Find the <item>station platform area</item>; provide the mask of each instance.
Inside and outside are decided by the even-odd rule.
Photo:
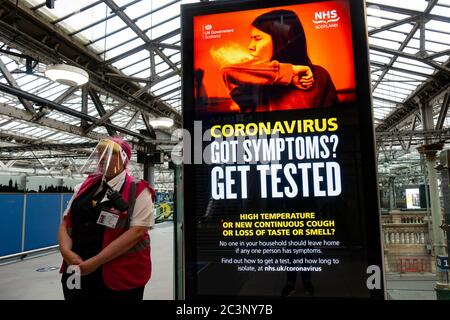
[[[386,281],[387,295],[389,300],[436,300],[436,293],[434,289],[436,282],[436,275],[431,273],[394,273],[386,275]]]
[[[59,269],[62,259],[58,249],[53,252],[37,257],[33,257],[17,262],[0,265],[0,300],[63,300],[63,295],[60,280]],[[155,225],[150,231],[152,254],[152,277],[145,289],[144,294],[144,300],[172,300],[174,296],[173,283],[174,279],[173,254],[173,222],[164,222]]]
[[[59,269],[61,258],[59,251],[55,251],[41,256],[28,258],[21,261],[0,265],[0,300],[62,300],[63,296],[60,282]],[[173,248],[173,222],[164,222],[157,225],[149,231],[151,236],[153,269],[152,277],[144,292],[144,300],[172,300],[174,296],[173,283],[174,279]],[[429,273],[394,273],[386,275],[387,299],[392,300],[436,300],[436,294],[434,290],[436,275]]]

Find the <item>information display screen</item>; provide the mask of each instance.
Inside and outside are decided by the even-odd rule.
[[[248,297],[253,298],[384,298],[384,294],[371,101],[363,1],[334,0],[330,1],[236,1],[189,4],[182,7],[184,159],[184,219],[186,278],[186,298]]]
[[[405,188],[406,204],[406,205],[408,209],[417,209],[421,208],[420,201],[420,192],[419,188],[407,188],[406,190]]]

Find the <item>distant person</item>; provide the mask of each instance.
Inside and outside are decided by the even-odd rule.
[[[276,10],[258,16],[252,23],[251,40],[248,48],[252,59],[236,64],[229,64],[222,67],[223,78],[232,99],[239,105],[241,112],[257,112],[293,109],[330,107],[338,103],[338,99],[335,87],[329,74],[324,68],[318,65],[313,65],[307,53],[306,39],[303,27],[298,17],[294,12],[287,10]]]
[[[286,298],[294,296],[297,294],[296,284],[298,275],[298,271],[286,271],[286,282],[282,290],[281,295],[282,298]],[[301,275],[302,284],[305,292],[307,296],[313,296],[315,291],[312,281],[312,271],[299,271]],[[311,266],[307,264],[301,264],[298,266],[307,268]]]
[[[148,232],[152,219],[155,192],[145,180],[137,181],[127,173],[126,169],[131,157],[131,146],[119,136],[101,140],[84,167],[94,172],[76,189],[60,226],[58,235],[60,250],[64,260],[61,268],[63,292],[65,300],[84,300],[95,299],[118,300],[142,300],[145,286],[151,275],[150,241]],[[81,288],[75,288],[69,283],[74,276],[66,270],[70,265],[78,267],[81,273]],[[101,307],[115,308],[115,305]]]

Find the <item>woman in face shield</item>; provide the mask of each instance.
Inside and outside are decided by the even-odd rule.
[[[59,229],[58,238],[61,252],[64,261],[61,268],[63,292],[66,300],[110,299],[129,300],[142,300],[145,286],[151,275],[150,239],[147,230],[152,225],[154,195],[154,191],[145,180],[137,181],[127,173],[126,169],[131,157],[131,146],[119,136],[101,140],[81,171],[91,173],[81,185],[76,187],[74,195],[70,201]]]

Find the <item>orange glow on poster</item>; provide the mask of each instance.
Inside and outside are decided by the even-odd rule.
[[[253,20],[261,14],[280,9],[295,11],[303,26],[306,37],[308,55],[314,65],[320,65],[328,71],[335,86],[340,102],[355,101],[354,91],[355,87],[351,25],[349,9],[347,2],[339,1],[321,2],[268,8],[200,16],[194,17],[194,70],[202,69],[204,73],[202,78],[203,94],[209,98],[222,99],[226,100],[230,98],[228,90],[222,78],[220,68],[225,64],[243,62],[250,59],[248,47],[251,40],[250,36]],[[229,111],[234,110],[231,106]]]

